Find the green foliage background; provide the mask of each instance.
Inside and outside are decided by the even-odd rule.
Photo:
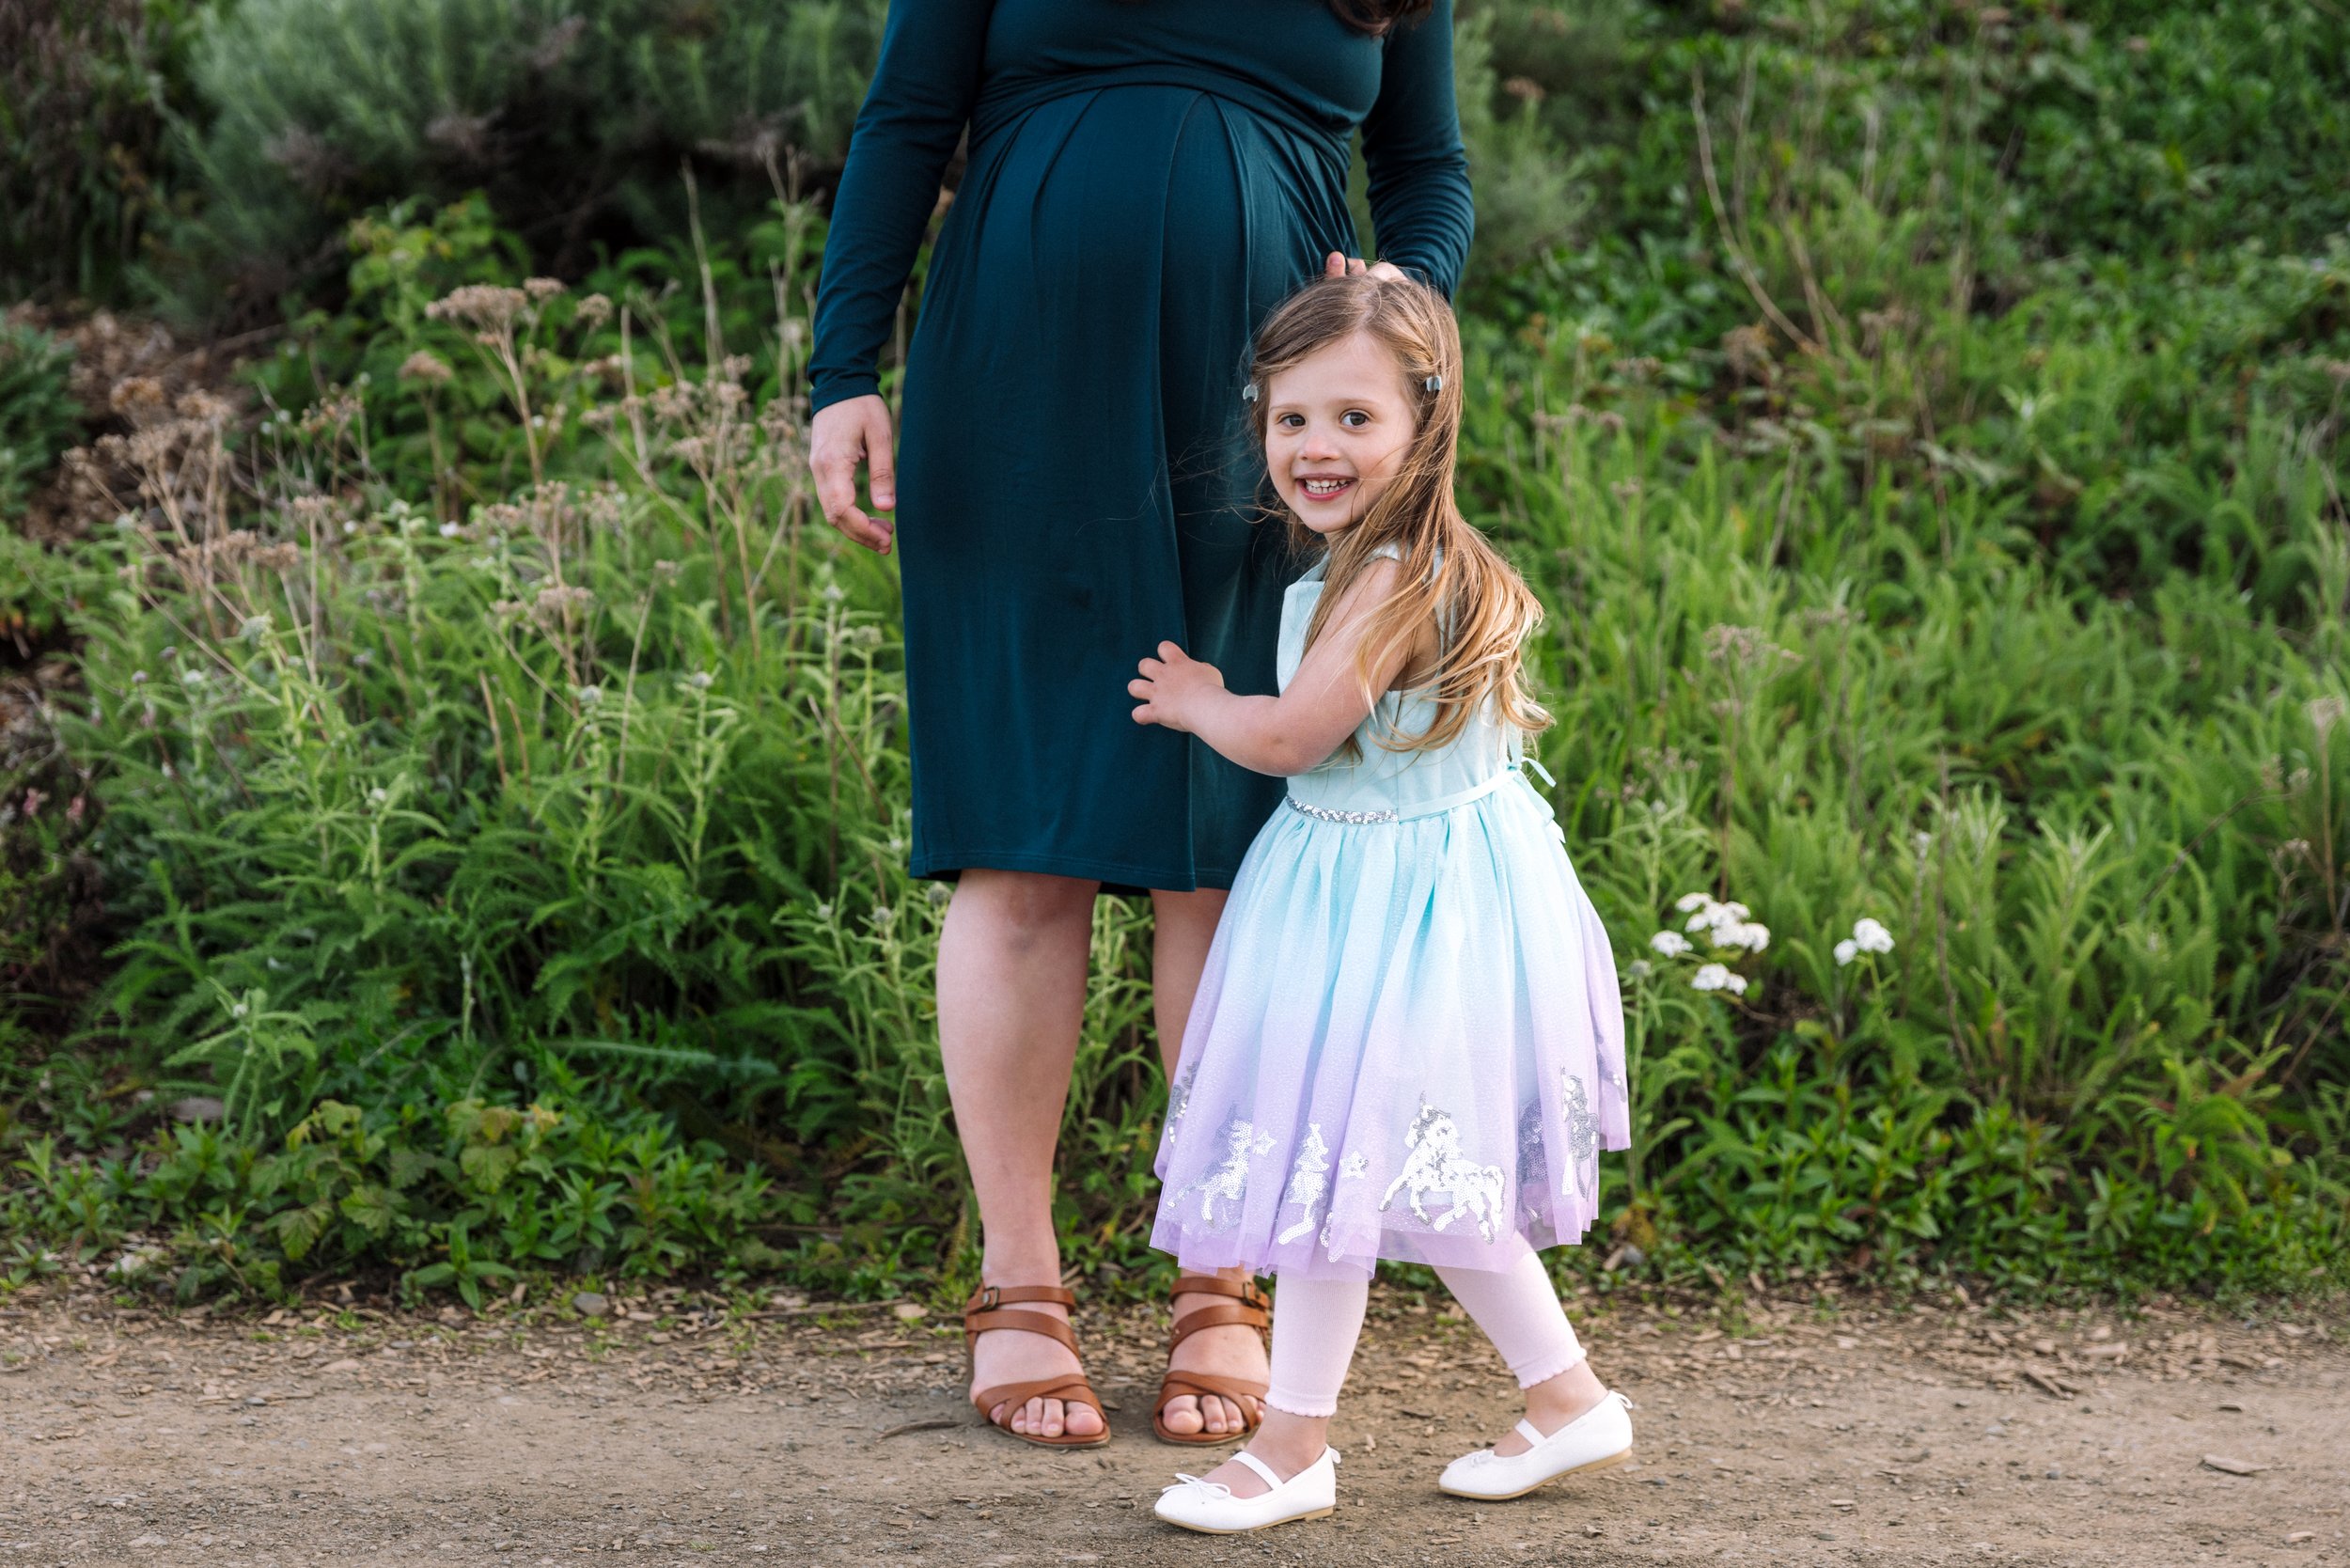
[[[1904,1285],[1955,1275],[2007,1287],[2311,1291],[2341,1282],[2349,1180],[2349,540],[2339,435],[2350,369],[2350,24],[2318,4],[1994,8],[1909,3],[1537,6],[1464,5],[1462,71],[1483,227],[1464,323],[1473,363],[1463,497],[1547,603],[1537,666],[1559,724],[1543,745],[1573,855],[1615,936],[1636,1036],[1638,1147],[1608,1168],[1608,1232],[1566,1263],[1600,1280],[1839,1271]],[[277,346],[244,375],[254,416],[205,394],[119,399],[88,538],[47,550],[0,532],[0,612],[71,634],[80,688],[19,718],[0,787],[0,1222],[15,1279],[76,1266],[199,1294],[368,1269],[477,1301],[531,1271],[787,1270],[834,1289],[952,1287],[975,1241],[938,1059],[929,972],[944,890],[910,882],[893,574],[822,529],[805,485],[799,371],[823,217],[805,176],[836,151],[870,8],[771,8],[774,71],[720,77],[676,32],[588,10],[554,65],[515,65],[560,19],[446,0],[404,9],[397,40],[352,8],[242,1],[197,44],[177,245],[295,259],[333,235],[336,277],[290,302]],[[1106,901],[1062,1146],[1067,1261],[1103,1281],[1144,1277],[1160,1095],[1149,1030],[1146,910]],[[100,881],[112,952],[102,991],[64,1039],[25,984],[82,877]],[[1745,902],[1775,935],[1764,952],[1653,950],[1691,891]],[[453,162],[426,131],[453,104],[485,125],[601,94],[630,108],[602,123],[549,113]],[[551,225],[530,183],[550,156],[588,169],[612,227]],[[0,412],[54,405],[55,366],[0,380]],[[697,175],[697,245],[673,155],[733,137]],[[1861,917],[1891,929],[1891,951],[1836,957]],[[218,1098],[219,1117],[181,1125],[160,1113],[191,1092]],[[1731,964],[1744,994],[1691,988],[1703,960]],[[296,165],[336,176],[332,199],[297,200]],[[393,45],[449,69],[383,77]]]

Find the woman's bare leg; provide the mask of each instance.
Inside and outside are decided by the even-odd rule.
[[[1060,1266],[1052,1216],[1057,1140],[1082,1021],[1096,882],[1037,873],[970,870],[957,883],[942,931],[937,971],[942,1052],[949,1091],[980,1215],[983,1241],[981,1280],[995,1286],[1059,1284]],[[980,1336],[975,1349],[974,1390],[1073,1372],[1077,1363],[1065,1348],[1039,1335],[1000,1331]],[[1088,1407],[1033,1399],[1008,1416],[1016,1432],[1090,1436],[1102,1432],[1101,1419]],[[1059,1307],[1037,1302],[1022,1309],[1065,1317]]]
[[[1153,1007],[1163,1062],[1170,1086],[1177,1080],[1184,1029],[1227,894],[1217,888],[1183,893],[1154,891]],[[1255,1331],[1239,1325],[1203,1329],[1187,1338],[1169,1359],[1173,1368],[1258,1381],[1266,1377],[1266,1355]],[[1246,1424],[1241,1407],[1230,1399],[1184,1396],[1169,1402],[1163,1419],[1168,1429],[1180,1434],[1243,1432]],[[1190,1311],[1229,1298],[1186,1292],[1172,1304],[1178,1319]],[[1226,1278],[1241,1278],[1243,1270],[1227,1270]]]

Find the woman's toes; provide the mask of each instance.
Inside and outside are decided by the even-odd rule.
[[[1064,1430],[1070,1435],[1081,1437],[1089,1437],[1100,1435],[1104,1428],[1102,1418],[1095,1414],[1090,1407],[1080,1403],[1067,1405],[1064,1416]]]
[[[1204,1429],[1198,1399],[1185,1394],[1169,1401],[1162,1416],[1163,1422],[1168,1431],[1183,1435],[1195,1435]]]

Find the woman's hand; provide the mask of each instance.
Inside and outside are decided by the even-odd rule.
[[[886,400],[873,393],[833,402],[814,415],[810,426],[809,461],[822,510],[828,521],[851,540],[885,556],[890,551],[894,529],[888,519],[869,515],[856,506],[855,474],[861,463],[868,470],[871,506],[878,514],[895,510],[894,444]]]
[[[1192,659],[1172,641],[1160,644],[1157,657],[1140,660],[1138,678],[1129,682],[1129,694],[1141,701],[1133,715],[1137,723],[1155,724],[1185,733],[1195,730],[1198,708],[1204,694],[1225,692],[1224,678],[1215,666]]]
[[[1391,263],[1384,261],[1367,265],[1362,259],[1346,257],[1342,252],[1333,251],[1325,259],[1325,276],[1356,275],[1369,275],[1394,281],[1406,281],[1406,274]]]

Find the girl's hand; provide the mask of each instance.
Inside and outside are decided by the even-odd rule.
[[[860,463],[868,469],[871,505],[876,513],[889,513],[895,507],[894,446],[887,404],[879,395],[869,394],[834,402],[812,416],[809,441],[809,461],[822,510],[827,521],[853,541],[883,555],[889,553],[894,530],[889,520],[869,514],[856,506],[855,475]]]
[[[1215,666],[1192,659],[1172,641],[1161,643],[1156,657],[1140,660],[1138,678],[1129,682],[1129,694],[1141,701],[1133,715],[1137,723],[1160,725],[1185,733],[1194,731],[1199,704],[1207,693],[1222,693],[1225,689],[1223,676]]]
[[[1342,252],[1333,251],[1325,258],[1325,276],[1356,275],[1369,275],[1393,281],[1406,281],[1406,275],[1393,264],[1384,261],[1367,265],[1360,258],[1347,258]]]

